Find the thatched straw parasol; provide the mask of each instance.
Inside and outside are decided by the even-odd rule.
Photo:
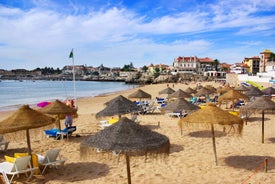
[[[193,96],[189,94],[180,89],[179,89],[173,93],[169,95],[168,96],[169,99],[174,98],[189,98]]]
[[[192,111],[200,109],[200,107],[189,102],[182,98],[179,98],[173,102],[169,104],[165,107],[164,106],[163,111],[168,112],[172,112],[177,110],[178,111],[184,111],[182,110]]]
[[[199,84],[196,86],[196,90],[198,90],[204,87],[200,84]]]
[[[132,101],[121,95],[118,96],[110,100],[103,104],[106,105],[107,105],[107,106],[112,103],[118,100],[120,100],[124,101],[128,103],[134,103]]]
[[[228,86],[223,86],[225,87],[218,88],[216,92],[221,94],[225,93],[230,90],[232,89],[234,89]]]
[[[31,148],[29,130],[32,129],[41,127],[52,124],[56,121],[55,118],[53,118],[35,110],[30,108],[28,105],[23,105],[10,116],[2,121],[1,120],[0,127],[0,134],[2,134],[14,132],[24,130],[26,130],[27,143],[28,147],[28,153],[31,154]]]
[[[206,85],[205,88],[206,88],[213,92],[214,93],[215,93],[217,89],[211,85]]]
[[[234,88],[234,90],[242,92],[250,90],[248,88],[242,85],[238,85],[240,86]]]
[[[60,119],[60,115],[72,114],[76,114],[77,110],[78,109],[72,108],[70,107],[58,100],[55,100],[55,101],[46,106],[41,109],[39,109],[40,112],[53,115],[57,115],[58,119],[57,122],[60,130],[61,130]]]
[[[249,109],[253,110],[257,110],[261,111],[262,115],[262,143],[264,143],[264,116],[265,110],[275,110],[275,102],[270,99],[270,98],[263,96],[259,97],[256,97],[255,101],[254,101],[247,105],[243,107],[244,109],[249,110]]]
[[[251,85],[247,88],[250,90],[245,93],[245,94],[250,97],[258,97],[264,95],[264,93],[259,89],[258,88]]]
[[[144,99],[148,98],[146,99],[151,99],[151,95],[148,93],[140,89],[137,90],[137,91],[129,95],[128,98],[133,98]]]
[[[171,94],[175,92],[175,90],[170,87],[168,87],[164,89],[160,91],[159,90],[159,94]]]
[[[107,103],[108,105],[102,110],[96,114],[96,118],[107,116],[111,116],[116,115],[120,116],[124,114],[127,114],[132,112],[136,112],[141,109],[133,102],[125,98],[117,97]]]
[[[199,109],[200,109],[200,107],[189,102],[182,98],[178,98],[178,99],[171,103],[166,106],[167,107],[162,108],[162,111],[166,112],[170,112],[179,111],[180,113],[180,117],[182,117],[182,112],[183,110],[191,112],[191,111],[195,111]],[[182,127],[181,129],[181,136],[182,134]]]
[[[220,106],[223,100],[225,100],[227,104],[227,101],[232,101],[233,103],[232,109],[233,108],[234,110],[234,101],[237,100],[243,99],[247,101],[249,101],[249,97],[248,96],[237,91],[233,89],[230,90],[218,97],[218,101]]]
[[[268,87],[262,90],[262,91],[265,95],[269,95],[270,96],[274,94],[275,94],[275,88],[271,87]]]
[[[196,90],[195,90],[190,87],[189,87],[185,90],[184,91],[189,94],[193,94],[196,93]]]
[[[207,96],[213,93],[212,91],[204,87],[203,87],[198,90],[197,91],[194,96]]]
[[[217,124],[225,126],[230,125],[228,126],[232,127],[237,124],[237,129],[238,129],[237,133],[241,133],[243,126],[243,121],[241,118],[231,114],[223,110],[211,103],[209,103],[205,108],[197,110],[197,111],[191,114],[180,120],[180,125],[181,127],[183,123],[191,124],[189,123],[209,124],[211,125],[212,139],[213,143],[213,147],[216,166],[217,164],[217,157],[215,140],[214,129],[214,124]]]
[[[152,131],[146,127],[140,125],[132,121],[125,117],[123,117],[116,123],[110,126],[90,137],[89,137],[82,142],[80,146],[80,150],[81,156],[86,157],[91,154],[96,153],[95,149],[101,149],[105,151],[111,151],[120,152],[120,154],[124,154],[126,159],[127,169],[128,184],[132,183],[131,182],[130,165],[130,160],[129,156],[132,154],[136,155],[153,154],[153,155],[160,154],[168,155],[169,153],[170,145],[169,138],[161,134]]]

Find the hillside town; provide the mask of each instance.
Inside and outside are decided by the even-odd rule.
[[[214,80],[225,80],[227,74],[241,74],[251,76],[256,76],[273,80],[275,75],[275,54],[268,49],[267,49],[259,53],[260,56],[245,57],[242,62],[231,64],[225,63],[221,63],[216,59],[212,59],[208,57],[200,58],[196,56],[179,56],[172,61],[171,65],[159,64],[151,64],[137,69],[132,63],[121,68],[117,67],[112,68],[102,65],[96,67],[80,65],[71,66],[73,65],[64,66],[62,69],[55,73],[51,73],[43,74],[42,71],[37,69],[29,71],[25,69],[16,69],[8,71],[9,70],[0,69],[0,79],[5,80],[62,80],[73,80],[74,76],[76,80],[107,81],[124,81],[128,83],[151,84],[149,83],[171,82],[197,81]]]

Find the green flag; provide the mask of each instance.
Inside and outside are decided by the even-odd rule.
[[[73,49],[70,53],[69,58],[73,58]]]

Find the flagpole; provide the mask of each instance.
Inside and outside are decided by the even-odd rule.
[[[73,69],[73,81],[74,89],[74,93],[75,107],[77,107],[76,91],[75,78],[75,72],[74,59],[73,48],[71,52],[72,53],[72,57]]]

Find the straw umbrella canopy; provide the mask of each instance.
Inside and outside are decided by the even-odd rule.
[[[201,88],[197,90],[197,91],[194,95],[194,96],[199,97],[203,97],[208,98],[212,93],[213,95],[213,91],[211,91],[211,90],[204,87],[201,87]]]
[[[107,106],[112,103],[118,100],[126,101],[128,103],[134,103],[132,101],[121,95],[118,96],[104,103],[104,105],[108,105]]]
[[[234,88],[234,90],[242,92],[250,90],[248,88],[242,85],[237,86],[239,87]]]
[[[141,109],[133,102],[125,98],[119,97],[117,97],[107,103],[107,106],[102,110],[96,114],[96,118],[107,116],[109,116],[118,115],[119,117],[124,114],[127,114],[132,112],[136,112]]]
[[[188,111],[195,111],[199,109],[200,109],[200,107],[189,102],[182,98],[179,98],[173,102],[169,104],[165,107],[163,109],[164,112],[170,112],[179,111],[180,113],[180,117],[182,117],[182,112],[183,110]],[[182,134],[182,127],[181,129],[181,136]]]
[[[225,86],[217,89],[217,93],[218,93],[222,94],[227,92],[228,91],[232,89],[230,86]]]
[[[249,97],[248,96],[233,89],[230,90],[218,97],[218,101],[220,105],[223,100],[229,101],[229,100],[234,102],[234,100],[244,99],[244,100],[248,101],[249,99]],[[234,110],[234,106],[233,104],[233,108]]]
[[[159,90],[159,94],[168,94],[168,95],[173,93],[176,91],[170,87],[168,87],[164,89],[160,91]]]
[[[173,102],[169,104],[165,107],[164,106],[163,111],[168,112],[172,112],[178,110],[176,111],[180,111],[182,112],[184,110],[190,111],[194,111],[200,109],[200,107],[191,103],[186,100],[182,98],[179,98]]]
[[[212,138],[215,161],[216,165],[218,164],[217,161],[217,157],[215,140],[214,129],[214,124],[218,124],[224,126],[228,126],[233,127],[237,125],[238,132],[239,134],[242,132],[243,124],[243,120],[239,117],[231,114],[223,110],[211,103],[209,103],[205,108],[201,109],[198,110],[180,120],[180,124],[185,123],[189,124],[193,123],[200,124],[207,124],[211,125]]]
[[[264,95],[264,93],[259,89],[258,88],[251,85],[250,85],[248,89],[249,89],[245,94],[250,97],[258,97]]]
[[[262,91],[265,95],[269,95],[270,96],[274,94],[275,94],[275,88],[271,87],[268,87],[262,90]]]
[[[160,154],[169,155],[170,143],[169,138],[164,135],[158,133],[151,130],[132,121],[125,117],[122,117],[117,123],[110,126],[100,131],[84,140],[80,145],[80,153],[84,157],[97,152],[93,149],[101,149],[105,151],[113,151],[118,152],[125,155],[126,160],[127,170],[128,184],[132,183],[131,182],[130,165],[130,155],[145,155],[149,154],[155,155]]]
[[[29,105],[23,105],[17,110],[7,118],[0,122],[0,134],[2,134],[20,131],[22,130],[26,130],[26,134],[28,149],[28,153],[31,154],[31,150],[30,137],[29,130],[49,125],[55,122],[56,120],[55,118],[48,116],[29,107]]]
[[[198,90],[204,87],[200,84],[196,86],[196,90]]]
[[[212,91],[204,87],[200,88],[199,91],[198,89],[196,94],[195,92],[195,96],[207,96],[213,93]]]
[[[184,91],[189,94],[193,94],[196,93],[196,90],[193,89],[189,87],[185,90]]]
[[[174,98],[189,98],[193,96],[189,94],[180,89],[179,89],[173,93],[169,95],[168,94],[168,98],[171,98],[169,99]]]
[[[262,115],[262,143],[264,143],[264,118],[265,110],[275,110],[275,102],[270,99],[270,98],[263,96],[259,97],[256,97],[255,101],[254,101],[249,104],[243,107],[247,110],[251,109],[252,110],[257,110],[261,111]]]
[[[72,114],[76,114],[77,110],[78,109],[72,108],[70,107],[58,100],[55,100],[55,101],[46,106],[41,109],[39,109],[40,112],[53,115],[57,115],[58,117],[58,124],[60,131],[61,129],[61,128],[59,116],[61,115]]]
[[[140,89],[137,90],[137,91],[129,95],[128,98],[133,98],[144,99],[148,98],[146,99],[151,99],[151,95],[148,93]]]
[[[215,93],[217,89],[211,85],[206,85],[205,88],[206,88],[213,92],[214,93]]]

